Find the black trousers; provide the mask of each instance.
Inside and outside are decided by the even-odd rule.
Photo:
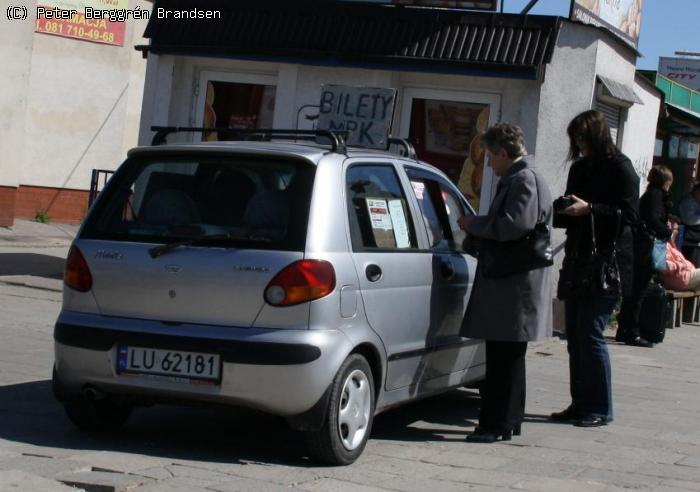
[[[700,268],[700,247],[690,246],[683,246],[681,250],[682,254],[690,261],[694,264],[696,268]]]
[[[479,420],[479,426],[484,429],[505,430],[512,429],[520,424],[524,417],[526,390],[525,356],[527,349],[527,342],[502,342],[486,341],[486,379],[481,391],[482,399]]]
[[[644,299],[644,295],[654,274],[654,270],[647,265],[636,267],[634,275],[634,286],[632,295],[623,297],[618,318],[618,331],[616,338],[624,340],[640,337],[639,319]]]

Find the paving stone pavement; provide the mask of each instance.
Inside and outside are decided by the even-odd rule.
[[[319,467],[307,459],[300,434],[289,430],[280,419],[238,409],[155,406],[138,410],[119,434],[87,435],[75,430],[52,397],[49,380],[52,363],[52,324],[60,309],[60,293],[0,283],[0,491],[69,490],[149,492],[292,491],[455,491],[459,490],[608,491],[625,490],[700,491],[700,357],[700,326],[688,325],[669,331],[665,342],[650,350],[611,343],[616,421],[603,428],[583,429],[547,421],[545,416],[568,405],[568,376],[566,346],[558,338],[531,345],[528,354],[528,387],[527,418],[521,438],[491,445],[467,444],[464,439],[476,422],[479,400],[474,390],[460,390],[389,411],[377,417],[371,439],[362,457],[350,467]],[[15,250],[0,243],[0,269],[4,253]],[[26,254],[39,254],[47,248],[26,247]]]

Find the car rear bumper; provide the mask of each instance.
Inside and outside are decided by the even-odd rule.
[[[338,330],[271,330],[185,324],[169,324],[151,321],[124,319],[63,312],[54,329],[56,374],[65,395],[78,395],[87,387],[92,387],[106,394],[148,400],[186,400],[247,406],[283,416],[298,415],[312,408],[321,398],[352,347],[346,336]],[[217,384],[192,383],[171,378],[123,374],[116,371],[119,345],[220,354],[222,361],[221,383]]]

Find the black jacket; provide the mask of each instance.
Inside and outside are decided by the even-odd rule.
[[[596,240],[599,251],[610,251],[614,243],[620,272],[623,296],[631,295],[633,290],[634,254],[633,226],[637,225],[639,218],[639,178],[630,160],[622,152],[613,157],[601,160],[582,158],[573,163],[569,172],[565,195],[575,195],[592,204],[592,212],[596,226]],[[574,271],[562,271],[560,282],[565,278],[576,278],[579,274],[576,270],[577,265],[583,264],[592,254],[592,244],[591,219],[589,215],[573,217],[555,213],[554,227],[566,228],[567,238],[565,248],[565,268]],[[617,211],[621,212],[621,222],[618,228]]]
[[[649,232],[653,234],[658,239],[666,241],[671,238],[672,232],[668,225],[669,216],[672,210],[672,201],[669,193],[659,188],[649,186],[640,199],[639,213],[640,219],[644,224]]]

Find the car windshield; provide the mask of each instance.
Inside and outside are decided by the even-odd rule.
[[[304,161],[274,157],[254,157],[206,155],[172,156],[146,154],[128,159],[109,182],[88,218],[82,237],[110,240],[166,244],[209,236],[213,239],[205,244],[215,246],[292,250],[302,251],[304,246],[315,166]]]

